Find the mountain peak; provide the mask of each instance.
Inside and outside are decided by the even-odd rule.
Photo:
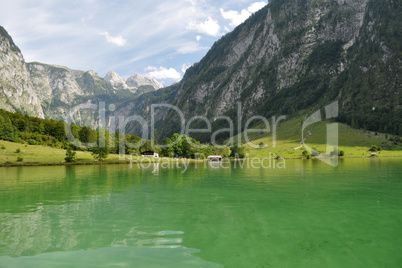
[[[12,38],[5,29],[1,26],[0,27],[0,36],[3,40],[2,41],[3,44],[8,43],[9,48],[14,52],[16,53],[20,53],[21,55],[21,51],[20,50],[14,42]]]
[[[109,70],[106,75],[105,77],[111,76],[114,77],[120,77],[115,71],[111,70]]]
[[[117,73],[112,70],[110,70],[103,79],[105,81],[111,85],[112,85],[113,88],[118,89],[127,89],[129,88],[126,84],[124,79],[120,77]]]
[[[133,92],[135,92],[139,87],[144,86],[151,86],[156,90],[157,90],[164,87],[163,85],[154,79],[147,77],[141,75],[136,73],[132,74],[129,78],[125,79],[123,78],[118,74],[112,70],[110,70],[103,79],[105,81],[111,85],[116,89],[127,89]]]
[[[157,90],[164,87],[163,85],[156,80],[152,78],[146,77],[142,75],[135,73],[134,73],[127,79],[126,80],[126,84],[130,87],[138,88],[141,86],[151,85],[152,86]]]

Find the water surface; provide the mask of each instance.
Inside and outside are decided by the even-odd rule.
[[[402,267],[402,161],[398,159],[345,159],[336,169],[317,161],[287,161],[285,169],[257,169],[244,167],[214,168],[206,166],[174,167],[167,168],[151,165],[147,168],[126,165],[112,166],[40,167],[0,168],[0,267]]]

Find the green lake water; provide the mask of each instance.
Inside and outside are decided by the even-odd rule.
[[[334,168],[318,161],[288,160],[285,168],[251,168],[234,166],[222,168],[206,166],[172,167],[168,168],[156,165],[140,168],[135,165],[97,166],[0,168],[0,267],[201,267],[402,267],[402,161],[398,159],[347,159],[340,162],[338,167]]]

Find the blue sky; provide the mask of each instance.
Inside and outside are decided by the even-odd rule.
[[[236,0],[228,1],[192,0],[136,1],[86,0],[71,0],[67,1],[55,0],[16,0],[2,2],[0,12],[0,25],[7,30],[21,50],[27,62],[35,61],[66,66],[73,69],[84,70],[93,70],[103,77],[110,70],[114,70],[123,77],[128,77],[134,72],[152,77],[167,85],[179,81],[188,67],[201,60],[215,41],[233,29],[252,14],[267,4],[268,0]]]

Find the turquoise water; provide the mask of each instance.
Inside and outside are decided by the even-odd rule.
[[[287,161],[284,169],[275,168],[259,169],[234,167],[224,168],[204,166],[172,167],[167,168],[155,165],[144,168],[126,165],[112,166],[44,167],[0,168],[0,267],[402,267],[402,161],[398,159],[345,159],[336,169],[317,161]]]

